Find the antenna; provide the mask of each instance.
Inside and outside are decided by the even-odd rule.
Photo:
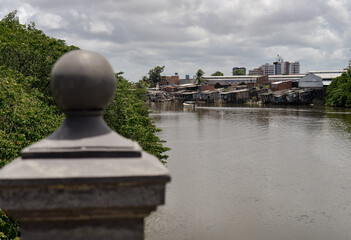
[[[277,55],[276,62],[283,62],[283,58],[278,54]],[[350,50],[351,52],[351,49]]]

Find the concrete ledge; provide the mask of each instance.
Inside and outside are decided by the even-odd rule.
[[[71,221],[61,221],[39,222],[35,221],[29,222],[21,222],[21,229],[22,235],[21,240],[60,240],[64,239],[77,240],[94,240],[105,239],[124,240],[126,239],[131,240],[144,239],[144,234],[143,230],[144,226],[144,221],[141,219],[127,219],[105,220],[93,220]]]

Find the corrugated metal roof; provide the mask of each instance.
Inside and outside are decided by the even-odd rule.
[[[297,74],[293,75],[269,75],[268,78],[270,81],[285,81],[289,80],[294,81],[298,81],[306,75],[307,74]]]
[[[195,87],[198,85],[192,84],[182,84],[178,85],[178,87]]]
[[[241,81],[257,81],[258,78],[263,76],[249,75],[240,75],[236,76],[204,76],[203,78],[207,81],[221,82],[236,81],[236,82]]]
[[[289,75],[270,75],[267,77],[272,78],[291,78],[302,77],[306,75],[307,74],[293,74]]]
[[[233,93],[250,92],[249,91],[251,90],[249,89],[242,89],[238,90],[233,90],[226,92],[221,92],[221,95],[225,95]]]
[[[259,75],[236,75],[234,76],[203,76],[204,79],[214,79],[218,80],[218,79],[222,80],[233,79],[250,78],[254,78],[263,77]]]
[[[319,74],[323,74],[332,73],[330,74],[337,73],[341,73],[341,74],[347,71],[348,70],[322,70],[318,71],[309,71],[309,73]]]
[[[283,83],[285,81],[280,81],[271,83],[273,85],[277,85]]]
[[[311,73],[317,76],[322,78],[323,80],[326,79],[333,79],[340,76],[345,72],[347,71],[345,70],[323,70],[321,71],[309,71],[309,73]]]
[[[312,73],[315,75],[322,78],[323,79],[333,79],[342,75],[342,73]]]

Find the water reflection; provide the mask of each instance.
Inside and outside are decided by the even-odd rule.
[[[259,107],[219,106],[215,107],[203,105],[190,112],[184,112],[180,104],[155,104],[151,106],[157,126],[163,129],[161,136],[172,149],[169,153],[168,165],[173,179],[167,190],[167,204],[161,208],[146,221],[146,239],[248,239],[252,240],[259,239],[351,239],[351,160],[351,115],[349,110],[324,108],[298,107],[300,108],[282,107],[269,108]]]

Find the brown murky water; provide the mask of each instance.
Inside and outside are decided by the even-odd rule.
[[[302,107],[298,108],[284,107],[268,108],[252,107],[198,107],[195,111],[189,110],[183,111],[183,106],[176,104],[154,104],[150,106],[157,126],[164,130],[160,135],[172,149],[169,153],[168,166],[172,176],[172,182],[167,186],[166,205],[161,207],[146,220],[146,239],[151,240],[166,239],[170,240],[195,239],[207,240],[211,239],[266,240],[303,240],[307,239],[330,240],[351,239],[351,110]]]

